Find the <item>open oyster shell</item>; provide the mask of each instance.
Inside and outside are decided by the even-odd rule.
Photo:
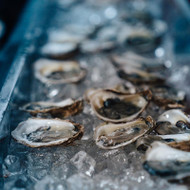
[[[113,64],[116,68],[123,67],[132,67],[149,72],[153,72],[155,71],[162,70],[166,69],[164,62],[156,58],[147,58],[134,53],[129,52],[119,55],[113,55],[111,56],[111,60]]]
[[[133,83],[138,84],[150,84],[163,83],[165,80],[164,76],[159,73],[153,72],[149,72],[143,69],[138,68],[131,66],[125,66],[127,65],[120,67],[117,69],[117,73],[119,77],[125,80],[127,80]]]
[[[77,62],[73,61],[59,61],[44,59],[40,59],[36,61],[34,65],[35,73],[36,78],[40,80],[42,82],[48,84],[59,84],[70,83],[74,83],[78,82],[84,78],[86,74],[86,70],[85,69],[80,67],[80,66]]]
[[[20,123],[15,130],[11,133],[13,138],[18,141],[18,142],[30,147],[35,147],[52,146],[62,144],[68,144],[82,137],[84,128],[79,124],[66,120],[54,119],[45,119],[33,118],[29,118],[29,119],[25,121]]]
[[[28,112],[32,115],[35,116],[39,113],[43,115],[49,114],[53,117],[63,118],[67,117],[71,115],[74,115],[82,111],[83,107],[83,100],[74,100],[70,98],[67,99],[60,102],[42,102],[44,101],[39,102],[35,102],[29,103],[23,106],[21,109]]]
[[[97,116],[101,119],[105,121],[117,123],[117,122],[121,122],[130,121],[138,117],[144,110],[148,104],[152,96],[151,92],[147,90],[147,91],[140,92],[135,94],[130,94],[120,93],[120,92],[109,89],[91,89],[93,90],[88,90],[86,93],[86,98],[90,103],[93,110]]]
[[[78,49],[78,45],[74,42],[67,42],[63,43],[53,42],[49,42],[43,46],[41,50],[42,55],[43,55],[49,58],[58,59],[63,59],[68,58],[72,56],[76,53]]]
[[[176,134],[181,133],[190,132],[190,120],[189,116],[185,114],[182,110],[178,109],[172,109],[165,112],[159,116],[157,122],[156,121],[156,126],[155,131],[159,134],[163,135],[170,134]]]
[[[178,91],[174,88],[167,85],[153,85],[155,86],[151,86],[150,89],[152,91],[153,95],[153,100],[156,104],[165,108],[184,108],[185,96],[185,92],[181,91]]]
[[[154,123],[153,119],[149,116],[145,119],[141,117],[135,120],[125,123],[116,124],[110,123],[106,123],[101,125],[96,128],[94,134],[94,138],[96,143],[100,148],[107,149],[113,149],[128,145],[128,144],[132,143],[145,134],[153,130],[154,124]]]
[[[186,176],[190,174],[190,152],[188,152],[176,149],[169,146],[164,143],[158,142],[154,142],[151,146],[146,152],[145,159],[145,161],[143,165],[146,170],[151,174],[154,175],[158,175],[164,177],[182,177]]]

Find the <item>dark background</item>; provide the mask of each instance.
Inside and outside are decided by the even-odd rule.
[[[3,47],[7,41],[11,33],[11,32],[19,19],[19,17],[21,14],[23,8],[27,1],[28,0],[0,0],[0,20],[2,20],[4,22],[5,26],[5,32],[2,39],[0,41],[0,49],[3,48]]]

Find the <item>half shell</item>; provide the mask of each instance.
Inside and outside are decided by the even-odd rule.
[[[190,171],[190,152],[187,152],[176,149],[169,146],[163,143],[159,142],[154,142],[151,147],[147,150],[146,155],[146,160],[143,165],[146,170],[151,174],[154,175],[158,175],[164,177],[168,177],[173,176],[171,177],[182,175],[184,176],[189,175]]]
[[[74,115],[82,111],[83,107],[83,100],[74,100],[70,98],[59,102],[42,102],[44,101],[39,102],[35,102],[29,103],[23,106],[21,109],[28,112],[32,115],[35,116],[39,113],[45,115],[49,114],[54,117],[63,118],[67,117],[71,115]]]
[[[121,122],[130,121],[138,117],[144,110],[148,104],[152,96],[151,92],[149,91],[145,91],[138,93],[134,94],[130,94],[120,93],[120,92],[108,89],[101,89],[93,90],[95,89],[91,90],[88,90],[86,94],[87,98],[90,102],[92,108],[96,115],[101,119],[105,121],[112,122],[116,122],[114,123]]]
[[[185,92],[181,91],[178,91],[174,88],[167,85],[153,85],[155,86],[151,86],[150,89],[152,91],[153,95],[153,100],[156,104],[165,108],[184,108],[185,96]]]
[[[181,133],[190,132],[190,120],[189,116],[185,114],[182,110],[178,109],[172,109],[165,112],[159,116],[157,122],[156,121],[156,126],[155,131],[159,134],[163,135],[170,134],[176,134]]]
[[[94,134],[94,138],[98,147],[105,149],[113,149],[128,145],[128,144],[132,143],[145,134],[153,130],[154,124],[154,123],[153,119],[149,116],[145,119],[141,117],[133,121],[125,123],[117,124],[110,123],[106,123],[97,127],[95,130]]]
[[[76,43],[72,42],[59,43],[57,42],[50,42],[46,44],[42,47],[41,52],[43,55],[49,58],[58,59],[63,59],[68,58],[72,56],[77,52],[78,46]]]
[[[17,140],[18,142],[30,147],[35,147],[52,146],[62,144],[68,144],[72,142],[77,139],[79,139],[82,137],[84,128],[79,124],[66,120],[54,119],[45,119],[33,118],[29,118],[29,119],[25,121],[20,123],[15,130],[11,133],[13,138]]]
[[[86,74],[86,70],[85,69],[80,67],[80,66],[77,62],[73,61],[57,61],[45,59],[38,59],[40,60],[36,61],[34,65],[35,73],[36,78],[37,78],[42,82],[48,84],[57,84],[70,83],[74,83],[78,82],[84,78]]]

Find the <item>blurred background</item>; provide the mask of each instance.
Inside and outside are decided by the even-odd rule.
[[[0,90],[2,87],[8,72],[11,64],[24,35],[24,30],[20,31],[20,35],[17,35],[17,39],[11,39],[14,33],[15,29],[19,27],[20,21],[24,15],[25,6],[31,1],[36,1],[34,0],[0,0]],[[174,42],[174,49],[176,54],[180,54],[184,56],[189,56],[190,52],[190,0],[171,0],[165,1],[159,0],[163,2],[163,11],[165,19],[167,19],[171,21],[170,29],[173,36]],[[62,0],[63,4],[68,4],[69,1],[65,0]],[[173,15],[177,15],[174,19]]]
[[[11,35],[19,20],[22,14],[24,7],[27,3],[27,0],[0,0],[0,90],[2,86],[6,77],[6,76],[11,64],[11,62],[15,54],[15,52],[14,50],[10,52],[10,49],[5,47],[9,40]],[[20,43],[16,43],[11,45],[16,47],[13,49],[17,49],[19,44]]]

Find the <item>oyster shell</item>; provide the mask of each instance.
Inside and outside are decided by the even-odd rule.
[[[121,66],[117,69],[117,73],[119,77],[125,80],[127,80],[133,83],[138,84],[144,84],[142,83],[150,84],[163,83],[165,80],[164,76],[159,73],[153,72],[147,72],[146,70],[138,68],[132,66],[124,65],[125,66]]]
[[[146,151],[151,145],[154,141],[163,141],[161,137],[154,135],[147,135],[140,137],[136,142],[136,146],[137,150],[142,151]]]
[[[182,110],[178,109],[172,109],[165,112],[159,116],[157,122],[156,121],[156,126],[155,131],[159,134],[163,135],[170,134],[176,134],[181,133],[190,132],[190,120],[189,116],[185,114]]]
[[[53,42],[49,42],[43,46],[41,50],[41,53],[45,56],[49,58],[58,59],[63,59],[68,58],[74,55],[74,52],[75,54],[78,48],[78,45],[74,42],[67,42],[63,43]]]
[[[186,138],[188,139],[183,138],[183,141],[177,142],[170,142],[168,145],[174,148],[189,152],[190,152],[190,136],[189,138],[190,134],[189,133],[187,137]]]
[[[42,82],[48,84],[54,84],[73,83],[78,82],[84,78],[86,74],[86,70],[80,66],[77,62],[73,61],[58,61],[46,59],[40,59],[36,61],[34,65],[35,73],[36,78],[37,78]]]
[[[136,52],[148,52],[153,50],[160,44],[160,40],[159,37],[152,32],[148,30],[141,30],[134,28],[132,33],[127,36],[126,43],[126,44],[128,47],[129,48]]]
[[[136,87],[134,85],[128,81],[127,81],[124,83],[116,85],[113,89],[122,93],[126,93],[135,94],[137,91]]]
[[[11,133],[13,138],[18,141],[18,142],[30,147],[34,147],[51,146],[62,144],[68,144],[82,137],[84,128],[79,124],[66,120],[54,119],[47,119],[33,118],[29,118],[29,119],[25,121],[20,123],[15,130]]]
[[[112,55],[111,58],[113,64],[116,68],[123,67],[133,67],[137,69],[143,70],[148,72],[152,72],[160,70],[162,70],[166,69],[166,68],[163,61],[159,59],[155,58],[147,58],[134,53],[128,52],[120,55]]]
[[[87,40],[83,42],[82,42],[80,46],[81,51],[84,53],[94,53],[102,51],[109,51],[113,49],[114,47],[115,49],[116,43],[112,41],[99,41],[91,40]]]
[[[105,121],[112,122],[121,122],[130,121],[138,117],[144,110],[148,104],[152,96],[151,92],[149,91],[145,91],[134,94],[130,94],[120,93],[120,92],[109,89],[91,89],[93,90],[88,90],[86,93],[86,98],[90,103],[93,110],[97,116],[101,119]]]
[[[181,146],[181,150],[189,150],[190,152],[190,148],[188,146],[190,143],[188,143],[190,140],[190,133],[183,133],[185,134],[180,134],[162,135],[145,135],[140,138],[136,141],[136,146],[137,150],[141,151],[145,151],[150,147],[153,142],[158,141],[165,143],[166,143],[170,146],[175,148],[179,147],[179,150]],[[187,142],[187,145],[185,145],[184,141]]]
[[[151,146],[146,152],[145,159],[146,160],[143,165],[146,170],[151,174],[154,175],[158,175],[164,177],[174,176],[178,175],[183,175],[183,178],[185,175],[189,175],[190,171],[190,152],[187,152],[173,148],[163,143],[159,142],[154,142]]]
[[[152,91],[153,95],[153,100],[156,104],[165,108],[184,108],[185,96],[185,92],[181,91],[178,91],[174,88],[167,85],[153,85],[155,86],[151,86],[150,89]]]
[[[86,32],[82,33],[78,33],[75,31],[63,31],[64,29],[60,30],[55,30],[50,32],[48,36],[48,38],[49,42],[53,42],[62,44],[67,43],[72,43],[77,44],[81,42],[85,39],[88,34]],[[70,29],[72,30],[76,30],[76,28],[74,29]],[[72,27],[71,25],[70,27]]]
[[[107,149],[113,149],[121,147],[129,144],[132,143],[145,134],[153,130],[154,124],[154,123],[153,119],[149,116],[145,119],[141,117],[133,121],[128,122],[119,124],[107,123],[101,125],[96,128],[94,134],[94,138],[96,143],[100,148]]]
[[[70,116],[70,115],[74,115],[82,111],[83,107],[83,100],[74,100],[70,98],[67,99],[60,102],[42,102],[44,101],[39,102],[35,102],[29,103],[23,106],[21,109],[30,113],[31,115],[35,116],[39,113],[44,115],[49,114],[54,117],[64,118]]]

